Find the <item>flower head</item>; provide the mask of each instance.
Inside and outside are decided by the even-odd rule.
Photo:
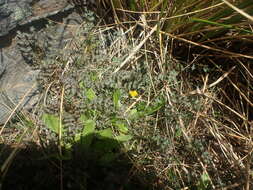
[[[135,90],[130,90],[129,93],[129,95],[133,98],[137,96],[138,96],[138,92]]]

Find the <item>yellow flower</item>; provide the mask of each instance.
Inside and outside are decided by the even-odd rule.
[[[133,98],[137,96],[138,96],[138,92],[135,90],[130,90],[129,93],[129,95]]]

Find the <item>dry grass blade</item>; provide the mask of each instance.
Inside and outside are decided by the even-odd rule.
[[[253,107],[253,103],[251,101],[247,96],[246,94],[245,96],[245,92],[244,94],[237,85],[228,77],[228,79],[229,81],[236,90],[236,92],[237,90],[239,94],[245,99],[248,104],[249,102],[249,105]]]
[[[252,21],[253,21],[253,17],[242,10],[238,8],[226,0],[222,0],[223,2],[236,11],[245,17]]]
[[[205,96],[213,100],[227,109],[236,115],[241,119],[244,121],[249,122],[247,118],[241,114],[239,113],[235,110],[228,106],[222,102],[218,100],[215,98],[214,98],[207,94],[202,94]]]
[[[242,57],[246,58],[253,59],[253,56],[237,53],[232,52],[225,50],[215,48],[205,45],[204,45],[200,43],[194,42],[190,40],[188,40],[184,38],[178,37],[177,35],[173,35],[173,34],[162,31],[159,31],[159,32],[172,38],[175,39],[191,44],[197,46],[210,50],[222,53],[222,54],[226,54],[232,57]]]
[[[141,100],[142,96],[141,95],[134,101],[136,102],[134,102],[128,107],[124,113],[125,116],[137,103]]]
[[[236,67],[235,65],[234,67],[232,67],[229,71],[225,73],[214,82],[212,84],[208,85],[207,89],[208,88],[210,88],[215,86],[228,76]]]
[[[244,68],[246,72],[250,77],[252,79],[253,79],[253,75],[245,65],[246,64],[242,63],[242,61],[240,59],[236,58],[237,62]]]
[[[207,89],[215,86],[223,80],[228,77],[228,75],[237,67],[235,66],[233,67],[229,70],[229,71],[225,73],[214,82],[209,85],[208,84],[207,86],[205,81],[204,86],[202,92],[200,89],[194,90],[186,94],[187,95],[201,94],[204,93],[205,89],[206,91]]]
[[[62,124],[63,108],[64,95],[64,91],[65,91],[64,87],[62,87],[61,97],[60,108],[59,123],[59,127],[58,131],[59,137],[58,135],[59,141],[59,147],[58,145],[60,157],[62,157],[62,145],[63,147],[62,140],[62,126],[63,128]],[[60,188],[61,190],[65,189],[63,187],[63,170],[62,159],[60,159]]]
[[[64,91],[65,91],[64,87],[62,87],[61,98],[60,107],[59,114],[60,112],[59,119],[59,126],[58,130],[60,131],[58,131],[59,137],[59,148],[60,154],[62,154],[61,150],[62,136],[62,126],[63,128],[62,123],[63,109],[64,95]]]
[[[205,8],[194,11],[189,12],[184,14],[177,15],[164,18],[161,19],[162,21],[167,20],[173,19],[185,16],[187,16],[202,12],[218,7],[224,4],[225,3],[219,3],[217,4],[216,4],[212,6]],[[116,10],[129,13],[147,14],[159,14],[163,11],[134,11],[130,10],[122,9],[117,8]],[[166,12],[165,10],[164,12]]]
[[[155,25],[148,34],[133,50],[129,55],[121,64],[114,72],[114,74],[118,72],[123,66],[124,68],[124,65],[128,63],[128,60],[129,62],[132,58],[145,43],[150,37],[157,29],[158,25]]]
[[[36,86],[38,84],[34,83],[31,88],[27,91],[19,102],[12,111],[4,124],[0,131],[0,135],[1,135],[3,131],[7,124],[16,112],[19,107],[24,101],[25,99],[29,94]]]

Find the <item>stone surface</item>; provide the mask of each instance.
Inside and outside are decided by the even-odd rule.
[[[41,19],[59,13],[59,12],[68,10],[74,7],[75,6],[70,4],[65,0],[12,0],[0,0],[0,36],[2,36],[6,35],[12,30],[18,27]]]
[[[43,54],[43,59],[55,57],[56,49],[60,49],[68,42],[71,37],[71,30],[64,24],[54,24],[47,26],[46,25],[40,26],[40,21],[44,18],[68,11],[73,10],[74,5],[67,4],[67,0],[0,0],[0,125],[5,123],[15,108],[18,110],[24,109],[29,110],[37,103],[39,95],[37,83],[37,77],[40,71],[33,68],[32,63],[35,62],[33,54],[34,48],[41,48]],[[59,20],[68,24],[72,22],[72,21],[81,18],[74,14],[69,14],[75,18],[73,19],[68,19],[63,17],[69,16],[63,14]],[[26,31],[22,31],[17,35],[16,31],[26,27]]]
[[[29,9],[29,4],[33,1],[31,0],[18,0],[14,1],[6,0],[0,0],[0,36],[2,36],[8,34],[9,31],[15,28],[18,24],[18,23],[24,21],[29,15],[30,17],[32,13],[31,12]]]
[[[0,51],[0,78],[4,72],[6,68],[6,62],[3,61],[3,53],[4,52]]]
[[[38,99],[38,95],[36,81],[36,77],[39,71],[32,70],[29,65],[26,64],[21,54],[16,47],[16,42],[13,42],[11,46],[2,49],[2,56],[1,60],[0,65],[5,65],[4,70],[1,76],[0,81],[0,124],[3,124],[10,115],[13,109],[18,105],[18,110],[23,107],[27,109],[31,109]]]

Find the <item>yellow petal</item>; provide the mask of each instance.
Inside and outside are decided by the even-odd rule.
[[[131,91],[133,90],[129,91],[129,95],[132,97],[134,97],[138,96],[138,92],[135,90]]]

